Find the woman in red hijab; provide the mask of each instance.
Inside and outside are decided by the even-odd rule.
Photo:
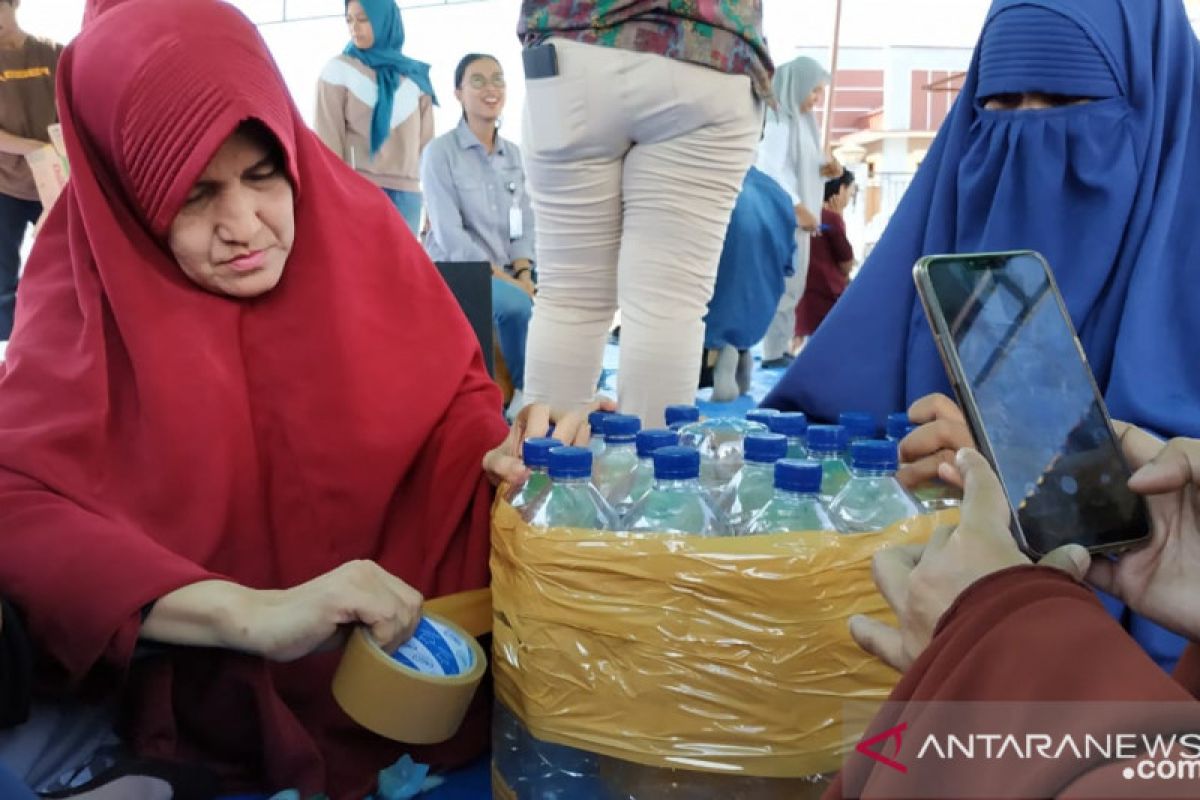
[[[260,37],[239,11],[212,0],[130,1],[96,16],[62,56],[59,102],[73,177],[38,238],[21,290],[17,322],[0,380],[0,588],[24,613],[39,650],[72,683],[114,677],[121,685],[121,733],[139,755],[202,763],[216,771],[227,788],[324,790],[337,797],[361,796],[405,749],[356,727],[335,705],[328,686],[339,655],[322,648],[348,623],[365,624],[388,647],[409,636],[424,597],[486,586],[492,481],[523,475],[500,414],[500,394],[484,370],[477,342],[448,290],[387,199],[330,153],[303,124]],[[435,748],[407,748],[417,760],[447,766],[480,752],[488,731],[469,722],[455,740]]]

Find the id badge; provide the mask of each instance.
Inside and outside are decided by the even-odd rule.
[[[509,216],[509,236],[510,240],[514,241],[523,237],[523,218],[522,209],[515,205],[510,207]]]

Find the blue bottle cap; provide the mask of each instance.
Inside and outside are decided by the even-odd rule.
[[[693,448],[678,446],[670,446],[657,449],[653,455],[655,478],[659,480],[685,480],[699,478],[700,456],[699,451]]]
[[[786,457],[788,445],[787,437],[781,434],[773,433],[748,434],[744,440],[744,460],[750,462],[771,464]]]
[[[550,450],[564,446],[564,443],[556,439],[543,437],[541,438],[533,438],[525,440],[523,444],[523,460],[528,467],[537,467],[544,468],[548,466]]]
[[[888,415],[886,423],[886,434],[887,438],[897,440],[904,438],[907,434],[910,427],[910,423],[907,412],[896,412]]]
[[[847,429],[850,439],[872,439],[876,436],[878,425],[874,416],[870,413],[849,411],[839,414],[838,423]]]
[[[554,479],[590,478],[592,470],[592,453],[589,449],[573,447],[558,447],[551,450],[549,456],[548,469],[550,477]]]
[[[851,444],[851,468],[875,471],[895,471],[898,466],[898,451],[896,442],[888,440],[862,440]]]
[[[665,408],[665,422],[669,426],[694,422],[700,420],[700,412],[699,408],[693,405],[670,405]]]
[[[750,411],[745,414],[745,418],[749,421],[756,422],[768,427],[770,417],[778,415],[780,413],[777,409],[763,408],[758,408]]]
[[[606,443],[633,443],[638,432],[641,428],[641,422],[637,416],[621,414],[611,414],[603,419],[601,428]]]
[[[767,425],[771,432],[781,434],[788,437],[804,437],[808,429],[808,422],[805,414],[798,412],[788,412],[773,415],[767,419]]]
[[[807,443],[810,452],[831,453],[842,453],[848,445],[849,436],[844,426],[840,425],[815,425],[809,427],[807,433]]]
[[[604,418],[613,414],[611,411],[599,410],[589,412],[588,419],[589,425],[594,433],[600,432]]]
[[[814,494],[820,491],[823,475],[822,465],[818,462],[809,460],[784,459],[776,462],[774,469],[774,483],[776,488],[781,490]]]
[[[664,429],[646,429],[637,433],[636,440],[637,454],[639,458],[650,458],[654,452],[663,447],[677,446],[679,437],[675,431]]]

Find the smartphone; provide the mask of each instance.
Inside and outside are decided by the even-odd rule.
[[[525,79],[530,80],[558,76],[559,70],[557,52],[553,43],[546,43],[525,48],[522,52]]]
[[[914,267],[914,278],[940,354],[977,445],[997,471],[1012,511],[1011,528],[1020,547],[1034,559],[1068,543],[1081,544],[1093,553],[1115,553],[1141,545],[1150,537],[1146,502],[1126,485],[1131,474],[1103,401],[1047,262],[1034,251],[922,257]]]

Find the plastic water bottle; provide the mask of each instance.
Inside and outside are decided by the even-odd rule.
[[[678,432],[666,429],[646,429],[638,432],[636,438],[637,461],[628,493],[612,497],[610,502],[619,518],[624,518],[631,507],[652,489],[654,481],[653,453],[659,449],[678,445]]]
[[[836,527],[828,510],[818,495],[822,480],[822,467],[817,461],[784,459],[774,465],[774,493],[772,498],[748,523],[744,532],[748,535],[800,531],[837,531]]]
[[[896,442],[884,440],[857,441],[851,445],[851,478],[830,504],[830,511],[839,528],[845,532],[859,532],[874,531],[921,513],[921,508],[917,502],[899,483],[895,477],[898,461]]]
[[[745,414],[745,418],[750,421],[758,423],[768,427],[769,418],[780,413],[777,409],[765,408],[755,408]]]
[[[877,434],[878,423],[874,415],[864,412],[847,411],[839,414],[838,423],[847,429],[850,443],[862,440],[874,440]]]
[[[629,510],[624,526],[625,530],[677,534],[688,534],[712,537],[725,535],[727,527],[722,515],[711,503],[699,483],[700,453],[692,448],[675,446],[660,448],[653,453],[655,476],[654,487]]]
[[[636,436],[641,427],[640,419],[634,415],[613,414],[603,418],[602,428],[605,445],[603,451],[595,457],[592,477],[594,485],[612,506],[616,497],[627,495],[630,491],[638,459],[635,444]]]
[[[543,528],[558,527],[571,527],[604,530],[614,530],[617,526],[617,516],[591,481],[592,453],[587,448],[559,447],[550,451],[548,467],[550,486],[538,499],[526,507],[525,519],[534,526]]]
[[[907,412],[896,412],[888,415],[885,428],[886,432],[886,438],[897,442],[904,438],[911,428]]]
[[[549,454],[551,450],[563,446],[564,442],[551,438],[532,438],[524,441],[522,450],[524,463],[531,470],[528,479],[521,485],[514,488],[510,493],[508,500],[511,506],[518,511],[523,509],[549,488],[550,482],[548,472]]]
[[[752,516],[769,502],[774,493],[775,462],[787,456],[788,438],[778,433],[749,434],[744,441],[744,464],[721,495],[719,506],[726,515],[730,530],[736,533],[742,531]]]
[[[786,457],[790,459],[802,459],[807,457],[808,453],[806,442],[808,423],[806,415],[799,412],[778,413],[768,418],[767,423],[770,432],[787,436],[788,448]]]
[[[603,421],[605,417],[612,415],[612,411],[597,410],[589,413],[588,417],[588,421],[591,431],[591,435],[589,443],[589,449],[596,455],[603,451],[604,447],[603,430]]]
[[[699,421],[700,417],[700,411],[698,407],[694,405],[670,405],[665,408],[664,415],[667,427],[674,430],[683,425]]]
[[[679,430],[680,445],[695,448],[701,452],[701,482],[713,502],[717,504],[721,493],[743,464],[743,440],[747,434],[768,432],[764,425],[740,418],[711,418],[686,425]]]
[[[841,490],[850,479],[850,470],[844,459],[848,441],[848,434],[842,425],[820,425],[808,427],[807,438],[810,459],[822,464],[823,477],[819,495],[827,505]]]

